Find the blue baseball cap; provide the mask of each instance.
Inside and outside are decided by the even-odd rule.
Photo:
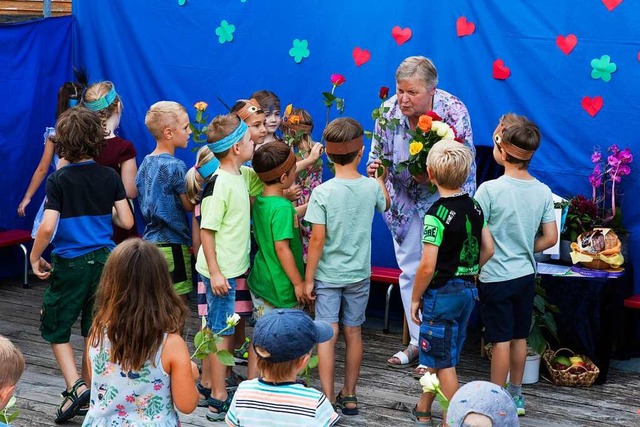
[[[467,416],[473,413],[482,415],[490,418],[494,427],[510,427],[519,426],[515,403],[509,393],[502,387],[486,381],[472,381],[459,388],[452,398],[446,415],[448,424],[453,427],[457,427],[462,426]]]
[[[255,325],[252,343],[257,354],[264,359],[276,363],[294,360],[308,354],[315,344],[326,342],[333,337],[333,329],[329,323],[322,321],[313,321],[310,316],[301,310],[289,309],[276,309],[262,316]]]

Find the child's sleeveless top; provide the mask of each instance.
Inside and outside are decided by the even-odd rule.
[[[92,369],[92,376],[90,407],[82,426],[117,426],[138,427],[143,426],[166,427],[179,425],[179,420],[172,399],[170,389],[170,376],[162,369],[161,356],[166,337],[166,333],[163,342],[155,356],[155,368],[148,360],[141,370],[136,372],[131,371],[123,372],[119,364],[110,362],[110,341],[105,337],[102,348],[89,347],[89,353]]]

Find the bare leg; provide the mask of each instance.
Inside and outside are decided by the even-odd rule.
[[[85,344],[83,352],[82,361],[82,377],[85,382],[89,387],[91,383],[91,374],[89,371],[88,361],[87,346],[88,340],[85,336],[85,340],[84,342]]]
[[[323,393],[326,395],[330,402],[334,403],[335,401],[334,381],[335,371],[335,346],[338,335],[338,323],[331,323],[334,332],[333,336],[329,341],[319,344],[318,345],[318,356],[319,360],[318,367],[320,381]]]
[[[510,370],[510,383],[518,386],[522,384],[524,370],[527,354],[526,339],[515,339],[510,341],[510,358],[509,362]]]
[[[64,379],[67,391],[71,390],[76,382],[80,377],[75,362],[73,347],[72,347],[70,343],[51,344],[51,345],[54,356],[59,366]],[[73,402],[69,399],[66,405],[61,409],[65,410]],[[85,391],[87,387],[83,386],[78,389],[78,394]],[[83,366],[87,363],[83,362]]]
[[[502,342],[498,343],[492,343],[491,375],[491,382],[501,387],[505,386],[507,375],[509,371],[510,361],[510,342]]]
[[[244,344],[246,336],[246,321],[244,317],[241,317],[239,323],[235,326],[234,335],[234,348],[240,348]]]
[[[343,326],[343,332],[346,343],[345,372],[345,380],[342,392],[343,395],[356,395],[356,387],[359,376],[362,360],[362,353],[363,349],[362,342],[361,327],[355,327]],[[354,408],[358,405],[354,403],[348,403],[344,406],[348,408]]]
[[[450,402],[457,389],[458,391],[459,385],[457,375],[455,367],[451,367],[453,368],[448,368],[439,370],[438,376],[442,392]],[[443,426],[447,426],[446,419],[446,411],[447,410],[443,409]]]

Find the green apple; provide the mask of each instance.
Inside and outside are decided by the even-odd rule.
[[[569,358],[568,358],[565,356],[557,356],[553,359],[553,363],[558,363],[567,367],[571,366],[573,364],[572,363]]]

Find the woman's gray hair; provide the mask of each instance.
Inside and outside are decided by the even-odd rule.
[[[415,78],[423,80],[428,90],[435,88],[438,82],[438,76],[436,68],[432,61],[430,59],[423,56],[411,56],[402,61],[397,70],[395,77],[397,82]]]

